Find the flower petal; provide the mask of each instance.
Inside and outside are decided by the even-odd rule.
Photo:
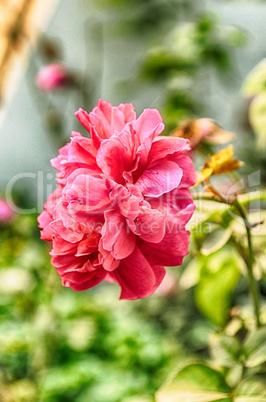
[[[118,183],[124,184],[123,172],[130,170],[132,167],[132,162],[134,158],[134,143],[131,134],[133,135],[133,133],[123,132],[118,135],[110,138],[102,142],[97,154],[97,163],[106,177],[114,180]]]
[[[67,241],[58,235],[54,235],[53,238],[53,249],[50,253],[50,255],[54,256],[58,256],[70,254],[74,255],[76,251],[77,247],[77,243],[74,243]]]
[[[104,249],[102,243],[102,238],[99,243],[99,260],[106,272],[110,272],[114,270],[119,266],[120,262],[120,260],[116,260],[109,251]]]
[[[169,160],[173,161],[182,169],[183,173],[182,179],[180,184],[180,188],[190,187],[194,185],[196,183],[197,179],[196,172],[192,161],[190,157],[184,154],[176,154]]]
[[[169,192],[175,188],[177,188],[182,178],[183,172],[181,168],[175,163],[171,161],[164,161],[164,162],[154,166],[151,168],[146,170],[142,175],[137,181],[134,185],[139,189],[140,189],[143,195],[149,197],[157,197],[165,193]]]
[[[111,253],[116,260],[120,260],[129,256],[133,252],[135,245],[136,237],[131,231],[128,226],[125,218],[119,212],[114,210],[109,211],[105,212],[105,223],[103,227],[102,234],[102,242],[103,248]]]
[[[99,100],[97,106],[89,114],[81,109],[77,113],[76,111],[76,116],[84,127],[92,134],[91,126],[95,127],[96,133],[95,133],[99,138],[104,139],[110,138],[115,132],[121,132],[125,125],[129,122],[136,119],[136,115],[132,104],[121,104],[116,107],[105,101]]]
[[[132,123],[134,128],[138,135],[141,144],[149,135],[151,134],[149,133],[153,133],[153,139],[157,136],[164,130],[164,126],[162,118],[158,110],[156,109],[149,109],[149,108],[144,110],[138,118],[137,120],[136,120]]]
[[[129,122],[136,119],[136,115],[132,104],[121,104],[118,106],[113,106],[108,102],[99,100],[98,104],[92,111],[89,115],[90,120],[91,124],[95,127],[97,132],[100,137],[104,139],[109,138],[116,132],[121,132],[125,125]]]
[[[89,255],[94,252],[97,252],[98,248],[99,238],[100,240],[100,235],[98,232],[94,231],[92,231],[92,233],[82,241],[78,244],[77,250],[75,256],[77,257],[82,256]]]
[[[73,243],[81,241],[84,235],[83,233],[79,233],[78,231],[73,230],[70,228],[66,228],[63,224],[62,220],[61,219],[57,219],[57,220],[51,222],[50,225],[49,225],[52,230],[54,234],[58,235],[63,239],[71,243]]]
[[[107,189],[105,185],[105,181],[102,179],[96,178],[86,173],[86,169],[78,169],[71,174],[63,191],[63,201],[68,204],[68,209],[72,215],[78,212],[82,212],[87,214],[94,213],[103,213],[109,205],[110,203]]]
[[[158,160],[164,159],[166,157],[170,155],[179,152],[177,153],[182,153],[185,151],[189,151],[190,149],[189,142],[188,140],[183,138],[165,137],[159,137],[157,138],[156,138],[152,145],[149,153],[148,166],[148,167],[152,167],[153,165],[158,163]]]
[[[139,215],[140,211],[140,203],[143,199],[142,194],[136,189],[134,185],[128,185],[128,187],[123,186],[112,181],[107,179],[106,182],[106,186],[109,191],[109,197],[111,204],[112,208],[117,208],[123,216],[131,220],[135,219]]]
[[[153,243],[144,241],[138,243],[141,251],[152,264],[161,264],[165,266],[174,266],[181,265],[184,256],[188,254],[189,232],[185,229],[184,225],[180,225],[179,222],[177,223],[168,220],[166,227],[166,233],[164,238],[161,242],[157,243]]]
[[[112,272],[112,277],[118,282],[121,287],[121,292],[120,299],[124,299],[133,300],[151,295],[157,288],[162,281],[165,274],[165,271],[163,266],[155,264],[151,264],[145,257],[138,247],[136,247],[132,254],[121,262],[118,269]]]
[[[192,206],[194,209],[193,199],[189,190],[185,188],[176,188],[170,192],[162,195],[162,196],[155,198],[148,198],[147,200],[152,208],[157,210],[167,215],[168,218],[177,218],[181,211],[185,210],[188,206]],[[187,221],[191,218],[188,217]]]
[[[164,238],[165,232],[165,215],[158,211],[154,209],[144,209],[138,216],[135,222],[135,227],[134,233],[140,236],[141,239],[154,243],[158,243]],[[131,231],[134,225],[130,224]]]
[[[44,211],[38,216],[37,220],[39,224],[39,227],[42,229],[40,235],[42,240],[49,241],[51,242],[52,240],[52,236],[53,232],[49,225],[52,221],[52,219],[50,215],[45,211]]]
[[[103,269],[98,269],[97,271],[91,272],[82,273],[78,272],[73,272],[65,274],[66,275],[60,274],[62,278],[62,284],[63,286],[72,288],[75,291],[83,291],[95,286],[105,279],[106,273]]]
[[[75,115],[79,121],[88,132],[90,133],[92,141],[97,150],[98,149],[100,145],[102,140],[100,136],[98,134],[95,128],[95,127],[92,126],[89,115],[87,112],[80,108],[76,113],[75,111]]]

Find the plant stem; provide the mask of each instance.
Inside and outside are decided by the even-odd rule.
[[[259,296],[259,292],[257,283],[254,277],[253,270],[254,254],[252,242],[251,230],[249,222],[247,218],[247,215],[245,210],[236,198],[233,204],[235,206],[243,220],[246,229],[248,244],[248,256],[245,260],[247,268],[249,287],[253,302],[254,311],[256,319],[257,327],[261,327],[260,319]]]
[[[252,202],[261,201],[265,201],[266,199],[266,190],[262,190],[260,191],[256,191],[246,194],[244,194],[238,195],[238,199],[242,206],[248,205]],[[193,198],[194,200],[198,200],[217,201],[215,202],[230,204],[224,200],[217,197],[210,193],[204,192],[203,193],[199,193],[193,194]]]
[[[236,197],[232,200],[226,200],[222,195],[219,197],[217,192],[213,193],[204,193],[193,195],[194,200],[205,200],[217,202],[226,204],[230,207],[236,208],[240,215],[243,220],[245,227],[247,236],[248,246],[248,252],[246,256],[241,255],[247,267],[248,279],[250,292],[253,300],[254,313],[256,318],[256,322],[257,328],[261,326],[259,310],[260,311],[259,295],[259,291],[258,287],[253,271],[254,254],[252,242],[251,228],[244,205],[248,205],[254,201],[266,200],[266,191],[257,191],[252,193],[246,194],[238,198]],[[240,203],[239,198],[243,198]]]

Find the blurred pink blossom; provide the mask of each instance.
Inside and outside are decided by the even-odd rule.
[[[44,67],[40,70],[37,76],[36,81],[36,85],[39,89],[47,92],[55,90],[64,87],[68,82],[70,78],[70,76],[66,68],[63,64],[59,63],[55,63],[57,64],[51,64]]]
[[[0,198],[0,224],[3,223],[10,223],[13,219],[15,215],[14,211],[13,211],[5,200]]]
[[[234,139],[234,134],[230,132],[225,131],[219,126],[211,119],[207,118],[202,118],[184,122],[181,126],[175,129],[171,134],[176,137],[189,138],[191,147],[193,149],[202,143],[205,143],[214,145],[218,145],[230,142]]]

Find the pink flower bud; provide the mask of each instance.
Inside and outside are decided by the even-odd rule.
[[[194,130],[198,133],[199,141],[205,142],[210,144],[217,145],[224,144],[230,142],[235,139],[234,138],[234,134],[230,132],[228,132],[224,130],[220,127],[211,119],[205,118],[203,118],[195,120],[194,125]]]
[[[225,131],[220,127],[211,119],[206,118],[197,119],[186,121],[179,127],[172,132],[172,136],[177,137],[185,138],[189,139],[191,148],[193,150],[202,143],[205,143],[214,145],[218,145],[230,142],[234,139],[234,134],[230,132]],[[191,151],[189,154],[192,159],[194,154],[194,153]]]
[[[36,81],[36,85],[40,90],[48,92],[51,91],[59,89],[65,87],[68,82],[70,81],[70,77],[69,73],[66,69],[66,67],[62,64],[58,63],[56,64],[51,64],[44,67],[40,70],[37,76]]]

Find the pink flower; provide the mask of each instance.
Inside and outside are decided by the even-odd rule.
[[[13,219],[15,215],[14,211],[12,210],[8,204],[4,199],[0,199],[0,224],[2,223],[6,224],[11,222]]]
[[[37,76],[36,81],[36,86],[40,89],[47,92],[55,90],[64,87],[67,83],[70,77],[68,72],[63,64],[58,63],[56,64],[51,64],[44,67],[40,70]]]
[[[77,291],[81,291],[92,287],[104,280],[111,282],[116,281],[121,287],[121,299],[134,299],[146,297],[153,293],[161,283],[165,274],[164,266],[175,266],[181,264],[184,256],[188,253],[189,233],[185,228],[195,208],[189,189],[197,180],[191,159],[184,153],[190,149],[187,138],[157,137],[164,129],[161,116],[156,109],[147,109],[137,118],[132,104],[124,104],[114,107],[109,103],[100,100],[90,114],[81,109],[76,114],[77,118],[90,134],[90,138],[86,138],[76,131],[72,133],[71,142],[59,150],[59,156],[51,161],[53,167],[58,170],[57,178],[58,188],[50,195],[38,220],[42,239],[53,242],[52,262],[62,279],[62,284]]]

